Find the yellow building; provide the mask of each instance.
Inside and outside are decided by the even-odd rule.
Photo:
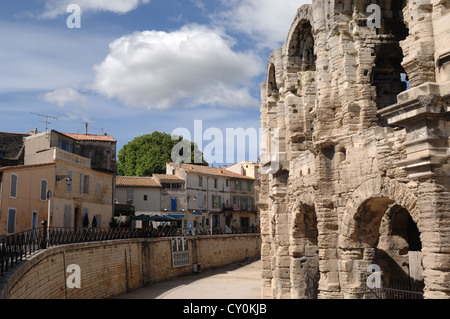
[[[54,189],[56,167],[56,163],[46,163],[48,164],[28,165],[6,167],[0,168],[0,236],[7,235],[39,227],[42,220],[47,220],[48,212],[48,203],[46,193],[48,189]]]
[[[53,130],[31,135],[24,138],[24,147],[25,151],[24,160],[25,165],[0,168],[1,179],[0,212],[0,236],[23,231],[40,225],[41,221],[48,218],[48,208],[50,203],[50,227],[82,227],[85,219],[88,223],[89,227],[94,226],[101,228],[108,228],[113,215],[114,208],[113,197],[115,182],[115,175],[112,170],[104,169],[93,169],[90,158],[79,155],[82,150],[88,136],[81,137],[84,141]],[[104,141],[109,145],[113,145],[110,153],[115,153],[115,141],[110,137],[89,135],[89,139],[93,140],[97,143]],[[47,191],[51,192],[51,199],[47,200]]]

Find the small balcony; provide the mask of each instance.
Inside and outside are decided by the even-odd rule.
[[[59,148],[54,148],[53,151],[53,161],[63,161],[68,163],[73,164],[86,168],[90,169],[91,167],[91,161],[89,158],[83,157],[79,155],[65,151]]]

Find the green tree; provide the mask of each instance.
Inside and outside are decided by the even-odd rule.
[[[203,160],[201,164],[195,163],[199,165],[209,165],[204,159],[196,144],[177,136],[173,140],[171,135],[155,131],[153,133],[134,138],[131,142],[123,146],[118,155],[118,174],[125,176],[149,176],[155,174],[164,174],[166,171],[166,163],[173,162],[182,163],[189,162],[185,156],[189,154],[183,154],[185,150],[191,149],[191,158],[190,162],[194,163],[194,159],[195,155]],[[172,155],[173,149],[180,150]],[[176,148],[177,145],[182,147]]]

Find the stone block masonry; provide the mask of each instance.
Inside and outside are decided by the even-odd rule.
[[[272,137],[261,146],[261,163],[264,173],[261,177],[259,200],[262,243],[262,289],[264,298],[366,298],[367,267],[377,264],[381,269],[383,287],[421,287],[424,298],[450,298],[450,149],[450,1],[434,0],[420,0],[376,1],[382,19],[379,27],[369,27],[367,6],[375,1],[361,0],[314,0],[298,9],[284,45],[272,52],[268,62],[266,82],[261,84],[261,127]]]
[[[21,265],[9,278],[8,282],[4,285],[1,297],[7,299],[108,299],[149,285],[176,277],[191,274],[195,263],[201,264],[203,269],[222,267],[249,257],[255,257],[260,255],[260,234],[247,234],[241,235],[207,236],[189,238],[190,266],[172,268],[170,238],[150,239],[136,239],[74,244],[51,248],[40,252]],[[69,288],[66,284],[68,279],[73,273],[67,271],[67,267],[74,264],[78,265],[80,270],[80,288]]]

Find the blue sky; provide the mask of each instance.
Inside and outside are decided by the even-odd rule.
[[[226,128],[259,129],[260,83],[264,81],[268,58],[273,49],[283,44],[298,7],[311,1],[297,0],[185,0],[181,1],[159,0],[42,0],[25,1],[2,0],[0,10],[0,103],[1,118],[0,131],[13,132],[27,132],[34,129],[45,130],[44,118],[32,113],[58,117],[47,128],[65,132],[84,133],[84,123],[88,122],[88,132],[92,134],[108,133],[118,140],[117,151],[135,137],[155,131],[170,133],[177,128],[186,128],[194,135],[194,120],[202,120],[203,129],[218,128],[225,134]],[[66,22],[71,13],[65,12],[69,4],[78,4],[81,9],[81,28],[68,28]],[[250,150],[246,159],[256,161],[258,154]]]

